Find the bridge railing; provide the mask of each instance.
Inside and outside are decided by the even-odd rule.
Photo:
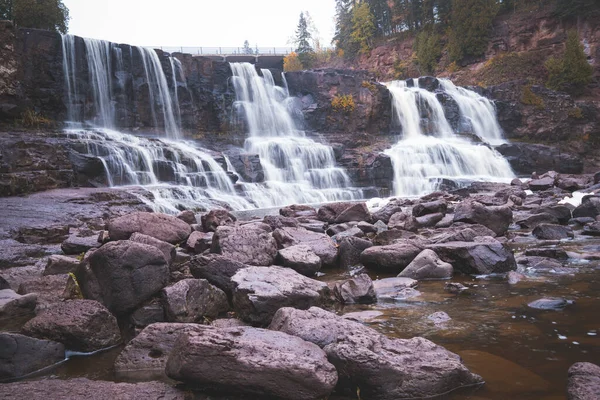
[[[238,47],[187,47],[165,46],[153,47],[155,48],[159,48],[164,51],[170,53],[178,52],[188,54],[204,56],[213,55],[262,55],[269,55],[284,56],[289,54],[294,51],[294,47],[251,47],[250,49],[246,49],[242,46]]]

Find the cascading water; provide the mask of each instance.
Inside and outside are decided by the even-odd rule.
[[[466,181],[485,180],[489,181],[511,179],[514,175],[509,164],[501,155],[487,145],[474,143],[455,134],[446,118],[441,104],[435,94],[419,87],[408,86],[405,81],[395,81],[388,84],[393,100],[393,109],[396,119],[402,129],[402,139],[385,153],[391,157],[394,166],[395,182],[395,193],[399,196],[412,196],[421,195],[436,190],[444,180],[457,181]],[[493,109],[490,116],[487,102],[481,101],[481,105],[474,104],[477,100],[470,94],[462,94],[467,89],[457,88],[448,81],[444,81],[442,86],[452,88],[447,92],[458,102],[462,118],[469,120],[475,134],[485,141],[489,137],[490,141],[497,142],[502,140],[501,134]],[[485,129],[490,126],[498,126],[498,131],[491,132]],[[463,106],[455,99],[460,96]],[[494,119],[490,123],[487,118]]]
[[[261,206],[271,206],[295,203],[310,203],[341,200],[352,200],[361,196],[360,190],[351,188],[350,180],[342,168],[336,167],[335,158],[332,148],[306,137],[304,132],[296,128],[289,109],[290,99],[286,88],[276,86],[271,71],[263,68],[261,77],[254,66],[248,63],[232,63],[233,79],[237,100],[235,104],[236,111],[243,115],[248,127],[249,135],[245,143],[246,152],[258,154],[265,172],[266,187],[249,186],[243,183],[246,194]]]

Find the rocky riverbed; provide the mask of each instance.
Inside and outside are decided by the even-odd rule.
[[[288,398],[292,399],[347,398],[378,399],[423,398],[445,394],[454,399],[560,399],[568,388],[570,399],[598,399],[598,352],[600,268],[600,175],[562,175],[552,171],[510,184],[474,183],[466,188],[430,194],[421,198],[326,204],[317,207],[293,205],[254,219],[251,212],[241,217],[221,208],[197,214],[188,209],[175,216],[153,213],[133,194],[116,189],[60,189],[22,197],[1,198],[0,253],[0,394],[13,398],[116,396],[122,398],[187,398],[194,392],[198,398]]]

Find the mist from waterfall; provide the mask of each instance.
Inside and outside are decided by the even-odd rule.
[[[402,137],[393,147],[385,152],[391,157],[394,168],[394,188],[396,196],[417,196],[437,190],[445,180],[454,182],[483,180],[488,181],[506,180],[515,177],[509,164],[503,157],[486,143],[475,143],[454,133],[445,115],[444,110],[436,94],[414,85],[410,86],[404,81],[393,81],[387,85],[393,98],[393,109],[395,120],[402,129]],[[462,119],[469,121],[474,134],[483,140],[494,144],[502,141],[502,133],[496,120],[495,112],[487,99],[478,98],[467,90],[442,81],[442,88],[449,88],[447,93],[458,103]]]
[[[292,116],[290,98],[286,87],[277,86],[270,70],[262,68],[260,76],[254,65],[247,63],[230,63],[233,74],[232,79],[236,94],[235,111],[243,117],[248,127],[248,135],[244,147],[247,152],[259,155],[265,174],[268,196],[272,196],[276,205],[296,203],[312,203],[329,201],[358,199],[362,196],[360,190],[352,188],[350,180],[344,169],[337,167],[332,147],[307,138],[304,131],[297,129]],[[254,188],[245,187],[248,195],[256,201],[264,196]]]

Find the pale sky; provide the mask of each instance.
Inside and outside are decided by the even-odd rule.
[[[265,46],[289,47],[288,38],[294,35],[301,11],[309,11],[319,31],[324,46],[330,46],[334,28],[335,0],[329,0],[169,0],[165,1],[149,0],[62,0],[70,11],[69,33],[81,36],[141,46],[242,46],[245,40],[249,41],[251,46],[267,47]]]

